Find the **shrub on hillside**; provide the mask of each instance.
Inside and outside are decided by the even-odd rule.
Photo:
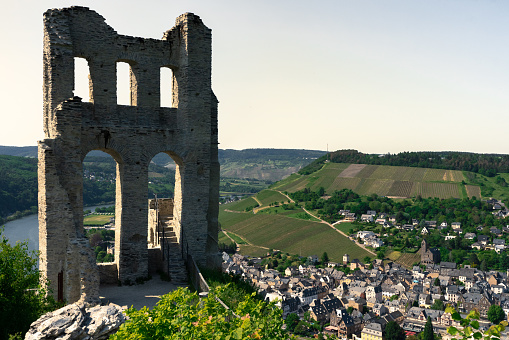
[[[18,242],[13,246],[9,244],[7,239],[2,235],[2,228],[0,228],[0,335],[0,339],[6,339],[11,335],[19,333],[23,334],[27,332],[31,323],[38,319],[43,314],[53,310],[58,307],[52,296],[48,294],[47,282],[41,279],[40,273],[37,267],[37,253],[28,251],[27,242]]]

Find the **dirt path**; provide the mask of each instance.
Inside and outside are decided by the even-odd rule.
[[[235,242],[236,248],[236,252],[239,252],[240,250],[240,248],[239,244],[236,243],[234,239],[230,237],[230,236],[226,231],[222,230],[223,234],[229,238],[234,244]]]
[[[349,238],[349,236],[347,234],[340,230],[334,227],[334,225],[339,223],[341,222],[337,222],[333,224],[331,224],[321,219],[317,216],[313,214],[304,208],[302,208],[306,213],[315,218],[321,221],[321,223],[323,223],[327,225],[337,232],[341,234],[347,238]],[[376,256],[376,253],[368,249],[362,244],[357,243],[357,241],[353,241],[355,244],[371,254]]]
[[[295,203],[296,202],[292,199],[286,194],[278,190],[274,190],[272,191],[276,191],[278,192],[282,195],[286,197],[291,203]]]
[[[251,196],[258,204],[261,208],[262,205],[262,202],[261,201],[257,199],[255,195],[254,195],[252,196]]]
[[[263,249],[270,249],[270,248],[262,246],[255,245],[253,244],[243,237],[237,234],[230,231],[228,231],[228,232],[233,234],[242,239],[247,245]],[[226,231],[222,230],[223,233],[231,240],[237,245],[237,251],[239,251],[240,250],[240,246],[234,239],[230,237]]]
[[[309,215],[315,218],[321,222],[327,225],[337,232],[341,234],[347,238],[349,238],[347,234],[340,230],[334,227],[334,225],[340,223],[340,221],[336,222],[333,224],[331,224],[323,220],[310,212],[303,207],[301,208]],[[362,248],[366,251],[373,255],[376,255],[376,253],[368,249],[362,244],[357,243],[357,241],[353,241],[356,245]],[[276,190],[273,191],[277,191],[281,194],[286,197],[293,203],[295,203],[289,196],[280,191]]]
[[[236,213],[244,214],[247,212],[240,211],[236,211],[228,209],[223,210],[227,212]]]
[[[349,238],[347,234],[340,230],[334,227],[334,225],[340,223],[340,221],[336,222],[332,224],[325,221],[310,212],[303,207],[301,208],[309,215],[315,218],[321,222],[319,223],[324,223],[337,232],[341,234],[347,238]],[[359,244],[357,241],[353,241],[356,245],[360,247],[369,253],[376,256],[376,253],[366,248],[363,244]],[[282,195],[286,197],[292,204],[296,202],[286,194],[278,190],[270,189],[270,190],[278,192]],[[243,240],[249,245],[265,249],[269,249],[269,248],[261,246],[254,245],[239,235],[235,234]],[[268,206],[262,207],[253,209],[253,213],[255,214],[259,211],[270,207]],[[261,207],[262,203],[255,197],[251,196],[256,200]],[[239,246],[232,238],[232,241],[236,243],[238,248]],[[234,211],[225,210],[225,211],[234,212]],[[226,234],[230,239],[230,236]],[[238,212],[241,213],[243,212]]]

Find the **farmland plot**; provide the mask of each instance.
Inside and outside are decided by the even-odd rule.
[[[386,196],[394,182],[393,180],[387,179],[379,179],[374,181],[372,186],[371,189],[371,193],[375,193],[380,196]]]
[[[377,165],[366,165],[356,176],[356,177],[361,178],[371,178],[372,174],[375,172],[378,167]]]
[[[468,197],[471,198],[474,196],[478,199],[482,198],[481,197],[481,191],[479,186],[469,185],[465,185]]]
[[[309,182],[309,181],[308,177],[304,176],[303,177],[296,179],[296,180],[281,186],[277,186],[278,190],[292,192],[298,191],[304,189]]]
[[[389,190],[387,194],[387,196],[401,197],[411,197],[412,188],[414,184],[413,182],[405,181],[395,181]]]
[[[425,174],[427,169],[423,168],[416,168],[412,175],[410,180],[416,182],[422,182],[424,179]]]
[[[465,178],[462,171],[454,170],[448,170],[448,174],[449,173],[451,174],[449,175],[451,179],[449,180],[456,182],[460,182],[464,180],[465,180]]]
[[[257,205],[257,202],[251,197],[250,197],[234,202],[230,203],[227,205],[229,210],[237,211],[241,212],[246,210],[245,209],[249,207],[253,207]]]
[[[311,184],[310,189],[315,191],[321,187],[323,187],[327,190],[331,186],[338,175],[340,173],[347,168],[348,164],[341,164],[329,163],[315,174],[320,177],[316,181]]]
[[[350,164],[348,167],[339,174],[339,177],[344,177],[349,178],[356,177],[356,175],[367,165],[363,164]]]
[[[331,260],[336,261],[340,261],[346,252],[353,258],[362,258],[370,254],[342,235],[328,226],[322,223],[300,220],[277,215],[260,215],[252,215],[252,218],[240,222],[223,229],[236,233],[254,245],[267,247],[305,256],[327,252]]]
[[[449,198],[460,198],[462,197],[460,189],[458,184],[454,183],[444,183],[422,182],[416,182],[413,188],[412,192],[412,196],[420,195],[425,198],[432,197],[436,197],[444,199]]]
[[[397,181],[402,181],[406,180],[404,178],[410,177],[406,175],[406,174],[410,172],[410,168],[408,167],[397,167],[395,174],[394,172],[394,176],[395,177],[391,178]]]
[[[262,204],[262,206],[267,206],[275,202],[284,202],[288,200],[285,196],[276,191],[265,189],[267,190],[263,190],[257,194],[257,198]]]
[[[372,192],[373,194],[372,189],[373,185],[377,180],[372,179],[368,179],[362,178],[359,183],[356,187],[354,191],[359,194],[362,195],[370,195]]]
[[[444,176],[445,177],[446,170],[440,169],[425,169],[427,170],[424,176],[424,181],[443,181],[445,180]]]
[[[374,172],[371,177],[371,178],[378,179],[394,179],[398,167],[390,166],[379,166]]]
[[[330,192],[332,192],[336,190],[347,189],[355,190],[355,189],[359,184],[361,180],[360,178],[346,178],[340,177],[338,176],[335,180],[330,188]]]

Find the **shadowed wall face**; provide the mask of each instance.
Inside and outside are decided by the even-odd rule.
[[[157,153],[164,152],[171,156],[177,165],[173,214],[178,221],[175,228],[179,243],[201,265],[217,265],[217,246],[219,182],[219,165],[217,157],[217,101],[211,89],[211,33],[198,16],[188,13],[179,16],[173,28],[164,33],[162,40],[148,39],[119,35],[95,12],[83,7],[48,10],[44,15],[44,125],[45,139],[39,142],[39,236],[41,254],[40,267],[49,280],[56,297],[58,277],[63,281],[63,297],[70,303],[81,299],[92,303],[98,299],[99,275],[92,252],[83,233],[83,159],[90,150],[101,150],[111,155],[117,161],[115,262],[120,282],[133,282],[148,275],[147,228],[147,188],[148,164]],[[89,70],[90,102],[85,103],[78,97],[74,97],[74,61],[76,57],[87,59]],[[118,62],[128,63],[130,70],[130,105],[117,105],[116,72]],[[160,107],[160,68],[170,68],[172,77],[172,107]]]

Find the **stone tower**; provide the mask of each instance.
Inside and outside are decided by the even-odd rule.
[[[98,296],[98,270],[83,231],[83,159],[92,150],[101,150],[112,156],[116,162],[116,196],[115,269],[120,283],[148,276],[147,226],[148,164],[157,153],[164,152],[171,156],[176,164],[174,204],[175,227],[177,238],[185,254],[190,254],[199,265],[217,265],[217,248],[219,181],[217,112],[217,101],[211,89],[211,32],[196,15],[189,13],[179,16],[174,27],[166,32],[161,40],[119,35],[107,24],[102,16],[84,7],[72,7],[61,9],[50,9],[44,15],[44,127],[45,139],[39,142],[39,222],[40,268],[50,281],[50,286],[58,297],[73,302],[81,299],[93,302]],[[82,102],[80,98],[74,96],[74,61],[76,57],[87,59],[89,69],[90,102]],[[131,105],[117,105],[116,62],[127,62],[130,67]],[[173,108],[160,107],[160,70],[163,66],[173,70]]]
[[[434,264],[440,262],[440,253],[438,249],[434,248],[430,248],[427,242],[424,238],[421,244],[420,254],[421,256],[421,264],[426,265],[430,264]]]

